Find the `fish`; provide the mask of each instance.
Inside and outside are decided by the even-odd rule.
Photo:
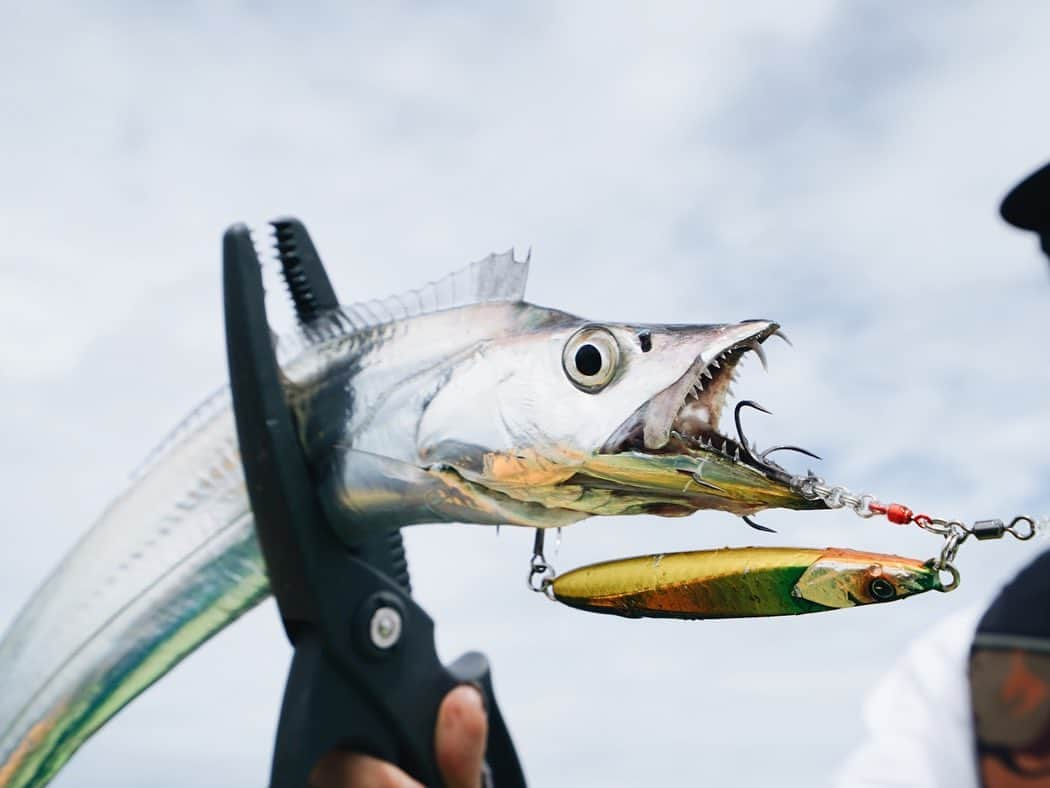
[[[714,619],[799,615],[895,601],[933,590],[946,591],[934,562],[883,554],[836,548],[819,549],[783,547],[729,548],[680,552],[613,560],[581,567],[560,575],[551,582],[549,592],[556,601],[581,610],[637,618]]]
[[[728,390],[745,355],[765,356],[761,345],[781,331],[772,320],[750,320],[731,324],[657,325],[597,322],[524,301],[529,260],[518,260],[512,251],[486,257],[439,281],[391,298],[342,306],[275,340],[288,400],[328,518],[346,547],[405,525],[442,522],[558,528],[592,516],[634,514],[682,516],[710,508],[747,516],[768,508],[815,509],[825,505],[801,494],[786,470],[719,429]],[[228,387],[207,398],[160,446],[29,600],[0,641],[0,787],[43,786],[106,721],[205,641],[271,595],[244,481]],[[257,238],[261,258],[273,259],[273,251]]]

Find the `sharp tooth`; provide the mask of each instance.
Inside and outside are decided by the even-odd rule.
[[[705,375],[709,379],[713,379],[713,374],[710,369],[710,367],[705,367],[701,373],[701,380]]]
[[[761,346],[757,341],[753,341],[749,344],[752,351],[759,357],[763,367],[768,372],[768,366],[766,357],[764,351]]]
[[[740,460],[740,450],[739,446],[738,446],[734,448],[734,459],[738,461]]]
[[[717,358],[712,361],[710,366],[712,366],[717,369],[718,368],[720,368],[720,364],[721,358]]]
[[[773,333],[773,336],[777,336],[790,346],[794,347],[791,341],[784,332],[779,329]]]

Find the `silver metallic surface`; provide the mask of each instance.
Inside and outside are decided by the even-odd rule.
[[[376,647],[384,650],[392,648],[400,639],[403,627],[402,615],[394,608],[389,606],[382,606],[375,610],[369,622],[369,633],[371,641]]]

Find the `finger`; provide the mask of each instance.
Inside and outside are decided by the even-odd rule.
[[[445,698],[439,710],[435,741],[435,749],[438,766],[449,788],[480,788],[482,768],[487,736],[487,720],[480,692],[472,686],[464,685],[453,689]]]
[[[310,778],[310,788],[423,788],[423,786],[394,765],[370,756],[356,753],[332,752],[323,757],[312,770]]]

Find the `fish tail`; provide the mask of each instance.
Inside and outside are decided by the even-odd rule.
[[[45,785],[97,729],[192,651],[269,595],[269,586],[254,530],[236,443],[232,413],[221,395],[220,405],[180,435],[138,475],[130,489],[113,502],[52,575],[40,587],[0,642],[0,788]]]

